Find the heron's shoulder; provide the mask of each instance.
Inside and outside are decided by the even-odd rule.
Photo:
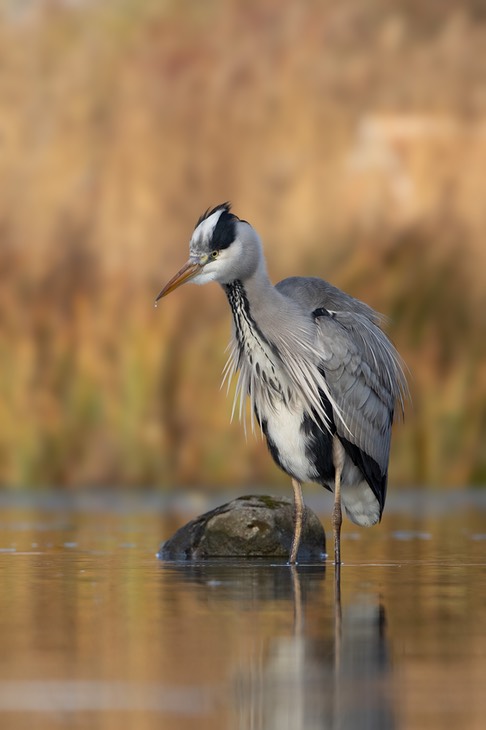
[[[353,297],[326,281],[317,277],[305,277],[293,276],[285,279],[276,284],[276,289],[282,294],[297,301],[311,312],[322,309],[332,312],[346,312],[355,313],[366,317],[376,324],[380,318],[374,310],[363,302]]]

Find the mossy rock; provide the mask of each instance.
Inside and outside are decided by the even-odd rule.
[[[201,560],[213,558],[272,557],[289,558],[293,534],[293,501],[287,498],[262,495],[251,495],[238,498],[204,514],[189,522],[178,530],[174,535],[161,545],[158,557],[165,560]],[[306,507],[304,526],[298,557],[298,561],[309,561],[322,560],[325,553],[325,535],[322,525],[314,512]]]

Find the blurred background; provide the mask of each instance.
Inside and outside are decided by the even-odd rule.
[[[229,422],[231,403],[219,388],[231,318],[223,292],[216,286],[183,288],[154,309],[154,295],[187,258],[188,242],[196,220],[206,208],[231,199],[235,213],[250,221],[262,236],[273,281],[296,274],[321,276],[369,303],[389,318],[387,329],[408,366],[412,402],[394,432],[390,478],[392,485],[477,485],[486,483],[486,53],[486,3],[482,0],[333,1],[247,0],[0,0],[0,482],[7,487],[173,486],[177,484],[240,489],[247,484],[287,485],[258,435],[245,441],[240,424]]]

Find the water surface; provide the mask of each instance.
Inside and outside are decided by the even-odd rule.
[[[486,713],[486,503],[482,492],[433,494],[411,493],[392,495],[381,526],[367,530],[344,524],[340,604],[337,600],[333,564],[301,565],[294,569],[281,562],[262,561],[195,564],[163,563],[154,557],[159,545],[179,524],[203,510],[203,505],[151,495],[4,496],[0,497],[0,727],[8,730],[72,728],[258,730],[310,730],[326,728],[484,729]],[[328,514],[322,514],[325,527],[329,527]]]

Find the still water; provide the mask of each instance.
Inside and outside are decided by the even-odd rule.
[[[344,524],[341,593],[337,596],[333,564],[303,565],[294,568],[270,561],[164,564],[154,557],[160,541],[186,520],[224,500],[204,504],[152,495],[0,496],[0,729],[54,730],[58,728],[206,730],[428,729],[478,730],[486,727],[486,494],[482,492],[428,494],[413,492],[391,495],[382,524],[368,531]],[[313,507],[323,508],[321,493],[308,499]],[[329,513],[321,515],[327,528]]]

